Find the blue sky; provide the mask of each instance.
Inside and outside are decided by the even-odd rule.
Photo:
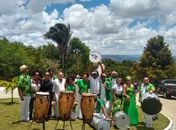
[[[91,50],[95,50],[99,51],[103,54],[141,55],[146,44],[149,39],[158,35],[164,36],[165,42],[169,44],[169,47],[174,55],[176,55],[176,12],[175,8],[176,2],[175,0],[154,0],[156,1],[150,0],[101,0],[41,0],[43,1],[35,0],[1,0],[0,9],[0,36],[7,37],[11,41],[18,41],[23,43],[26,45],[31,45],[35,47],[47,44],[48,40],[43,38],[43,34],[47,32],[51,26],[53,26],[57,23],[61,23],[70,24],[72,32],[73,32],[72,37],[77,37],[87,45]]]

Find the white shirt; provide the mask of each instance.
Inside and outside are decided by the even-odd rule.
[[[54,83],[53,90],[54,92],[58,94],[59,93],[61,92],[59,91],[65,91],[65,87],[66,79],[63,78],[61,82],[59,79],[55,79],[53,83]]]
[[[119,86],[117,83],[113,86],[113,90],[115,90],[115,93],[118,95],[122,94],[123,90],[123,88],[120,84]]]
[[[141,95],[143,96],[146,92],[146,85],[145,87],[144,82],[141,86]]]
[[[99,93],[100,89],[99,91],[100,87],[100,76],[98,76],[95,80],[90,74],[89,78],[90,84],[90,93],[94,93],[99,94],[100,92]]]
[[[31,80],[31,90],[34,92],[38,92],[40,88],[41,84],[40,86],[40,82],[39,81],[36,85],[36,83],[32,78]]]
[[[116,83],[117,78],[112,78],[111,84],[113,87]]]

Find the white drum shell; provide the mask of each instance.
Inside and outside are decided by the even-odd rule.
[[[117,127],[121,130],[127,130],[130,126],[130,117],[129,119],[128,115],[121,111],[120,111],[116,113],[115,112],[114,119],[115,123]]]
[[[95,117],[93,117],[93,119],[91,123],[93,127],[97,130],[110,130],[110,123],[107,121],[106,120]]]

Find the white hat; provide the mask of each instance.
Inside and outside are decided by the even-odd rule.
[[[29,68],[25,65],[22,65],[20,68],[21,73],[22,72],[27,69]]]

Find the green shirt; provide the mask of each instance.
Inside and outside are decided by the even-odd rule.
[[[80,94],[85,93],[89,92],[88,91],[89,86],[89,82],[86,82],[82,79],[78,80],[76,82],[77,86],[78,84]]]
[[[106,80],[105,83],[107,88],[111,90],[108,92],[105,88],[106,91],[105,92],[106,100],[109,101],[112,99],[112,90],[111,83],[110,82]]]
[[[103,100],[99,99],[97,99],[96,102],[97,102],[96,111],[98,113],[100,113],[101,109],[104,107],[104,103]]]
[[[75,90],[75,86],[73,85],[68,84],[66,88],[67,91],[71,91],[74,92]]]
[[[142,84],[139,88],[139,101],[143,100],[142,99],[142,96],[143,94],[151,91],[151,90],[155,90],[155,88],[153,84],[149,83],[150,84],[145,85],[145,91],[144,88],[144,84]]]
[[[30,87],[31,82],[30,77],[29,75],[20,75],[18,78],[18,87],[22,90],[23,94],[23,96],[26,96],[31,94]]]

